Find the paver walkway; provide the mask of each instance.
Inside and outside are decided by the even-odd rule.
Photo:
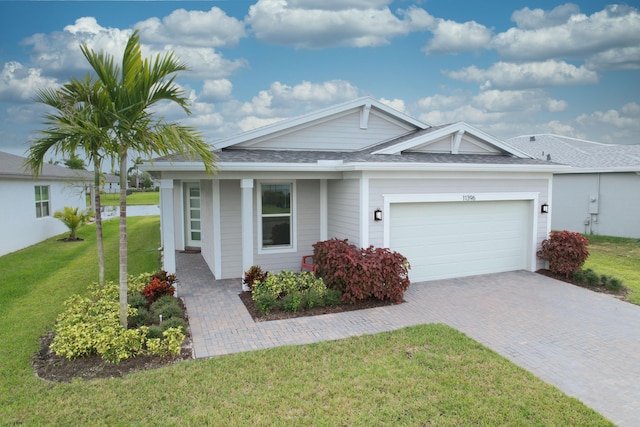
[[[571,396],[575,397],[621,426],[640,426],[640,307],[533,273],[521,271],[412,284],[405,296],[406,304],[304,318],[255,323],[238,297],[241,286],[239,280],[216,281],[200,255],[177,253],[178,294],[185,300],[189,315],[195,357],[200,358],[278,346],[302,344],[394,330],[412,325],[438,322],[449,325],[495,351]]]

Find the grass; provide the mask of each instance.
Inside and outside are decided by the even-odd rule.
[[[69,294],[85,292],[87,284],[96,279],[94,228],[88,225],[78,232],[85,242],[63,243],[51,240],[0,258],[0,376],[0,425],[409,425],[566,425],[597,426],[612,424],[574,398],[569,397],[464,335],[444,325],[422,325],[391,332],[301,346],[282,347],[183,363],[118,379],[79,380],[68,384],[48,383],[35,377],[29,359],[38,349],[38,338],[51,327]],[[130,273],[151,271],[157,268],[158,216],[129,219]],[[105,222],[108,259],[107,277],[114,281],[117,276],[117,220]]]
[[[127,196],[127,205],[159,205],[159,192],[153,192],[134,192]],[[119,206],[119,193],[106,193],[101,195],[101,206]],[[89,207],[90,202],[87,197],[87,204]]]
[[[590,242],[588,247],[590,254],[583,268],[591,268],[599,274],[605,274],[613,276],[623,281],[625,287],[629,288],[629,293],[627,296],[630,302],[640,305],[640,241],[636,239],[604,236],[586,235]]]

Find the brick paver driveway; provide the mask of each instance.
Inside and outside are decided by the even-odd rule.
[[[177,259],[180,296],[184,298],[189,314],[195,357],[207,357],[283,345],[301,344],[393,330],[412,325],[437,322],[449,325],[459,330],[568,394],[577,398],[619,425],[640,425],[640,307],[533,273],[521,271],[412,284],[405,296],[406,304],[344,313],[277,321],[254,323],[237,296],[240,290],[240,280],[215,281],[199,254],[178,254]]]

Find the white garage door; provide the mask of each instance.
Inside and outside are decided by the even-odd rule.
[[[412,282],[516,270],[526,268],[531,226],[530,201],[483,201],[466,203],[458,202],[400,203],[390,205],[390,248],[407,257],[411,265],[410,276]]]

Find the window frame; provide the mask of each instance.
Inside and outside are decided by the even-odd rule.
[[[50,185],[35,185],[34,188],[35,204],[36,214],[36,218],[44,218],[51,217],[51,190]],[[42,188],[46,188],[47,196],[45,200],[42,196]],[[42,214],[42,208],[46,203],[47,213],[46,215]]]
[[[257,214],[257,242],[258,254],[288,253],[297,252],[297,245],[296,218],[297,214],[296,203],[296,184],[295,180],[265,180],[258,182],[256,186]],[[289,185],[291,193],[290,200],[290,210],[289,214],[263,214],[262,210],[263,208],[262,200],[263,190],[263,185]],[[290,243],[287,245],[280,245],[264,246],[263,241],[263,217],[284,217],[286,216],[290,218]]]

